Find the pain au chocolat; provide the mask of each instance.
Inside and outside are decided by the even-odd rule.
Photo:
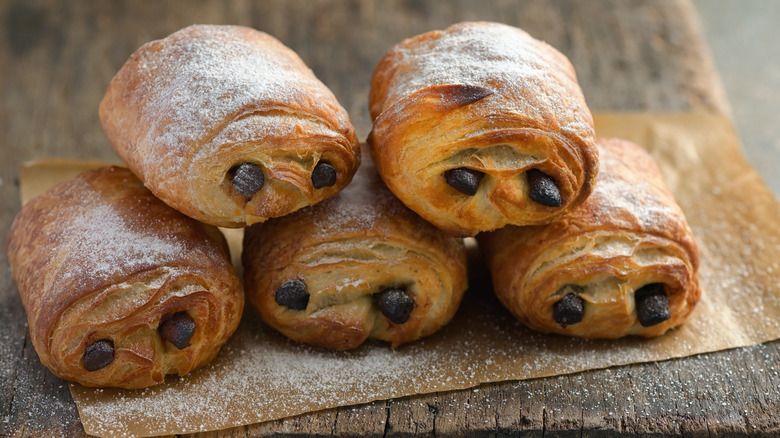
[[[406,40],[391,48],[379,62],[372,78],[369,103],[373,126],[369,139],[372,155],[382,177],[394,194],[410,208],[438,227],[455,234],[470,235],[499,228],[507,224],[526,225],[549,223],[580,203],[591,193],[598,167],[593,122],[571,64],[566,57],[552,47],[511,26],[485,22],[467,22],[454,25],[443,31],[432,31]]]
[[[290,215],[246,228],[243,255],[247,299],[266,323],[291,339],[326,348],[338,350],[353,349],[369,339],[385,341],[397,346],[434,333],[450,321],[458,308],[467,285],[466,251],[462,240],[447,234],[426,222],[396,199],[382,182],[370,160],[366,159],[350,185],[337,195],[314,206],[302,209]]]
[[[330,90],[319,80],[295,53],[273,37],[250,28],[237,26],[195,25],[183,29],[165,38],[145,44],[132,54],[112,80],[100,105],[100,119],[114,149],[151,191],[166,203],[193,218],[216,226],[241,227],[283,215],[332,196],[348,184],[359,164],[359,144],[347,114]]]
[[[238,326],[244,305],[243,289],[230,261],[227,245],[219,230],[185,216],[154,197],[127,168],[108,167],[86,173],[56,186],[24,205],[11,226],[7,243],[7,253],[27,316],[32,342],[43,364],[59,377],[88,386],[143,388],[163,382],[167,374],[183,375],[211,361]]]
[[[696,243],[682,211],[667,188],[652,157],[639,146],[621,139],[599,139],[600,163],[599,180],[592,195],[585,202],[555,223],[530,227],[509,227],[476,236],[491,272],[495,291],[501,302],[523,323],[536,330],[592,338],[615,338],[627,335],[656,336],[684,323],[700,299],[701,291],[698,275],[699,255]]]

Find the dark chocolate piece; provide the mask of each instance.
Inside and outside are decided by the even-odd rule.
[[[374,299],[381,312],[394,323],[399,324],[403,324],[409,319],[414,308],[414,301],[406,292],[403,288],[388,288],[378,293],[374,294]]]
[[[196,323],[187,312],[182,311],[174,314],[168,317],[163,318],[162,322],[159,327],[160,336],[181,350],[188,346],[196,328]]]
[[[654,283],[643,286],[635,291],[635,299],[638,319],[641,325],[645,327],[653,326],[661,323],[671,318],[669,306],[669,302],[663,283]]]
[[[458,168],[445,171],[444,176],[447,183],[457,190],[467,195],[471,196],[475,195],[481,180],[484,176],[484,173],[473,169],[465,168]]]
[[[337,180],[337,173],[335,168],[330,164],[323,161],[319,161],[313,170],[311,177],[313,187],[317,189],[328,186],[333,186]]]
[[[529,189],[529,195],[532,200],[540,204],[550,207],[560,207],[562,203],[560,191],[554,179],[537,169],[531,169],[526,172]]]
[[[281,285],[275,292],[275,300],[279,305],[288,307],[295,310],[303,310],[307,307],[310,296],[304,283],[299,280],[291,280]]]
[[[250,198],[258,191],[264,187],[264,175],[261,169],[257,165],[250,163],[242,163],[231,168],[230,172],[232,175],[232,184],[237,192],[246,197]]]
[[[564,328],[570,325],[578,323],[582,321],[584,313],[584,300],[574,293],[569,293],[553,305],[553,319]]]
[[[445,97],[448,101],[448,107],[461,107],[478,101],[495,93],[491,90],[483,87],[473,85],[462,84],[458,85],[449,86]]]
[[[90,372],[101,369],[109,365],[114,359],[115,351],[113,341],[106,339],[101,339],[87,346],[83,357],[85,369]]]

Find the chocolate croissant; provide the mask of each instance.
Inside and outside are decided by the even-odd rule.
[[[346,112],[326,86],[318,80],[294,52],[269,35],[246,27],[234,26],[194,25],[143,46],[132,55],[112,80],[100,105],[100,119],[114,149],[151,191],[169,205],[196,219],[216,226],[241,227],[283,215],[331,196],[347,185],[359,164],[359,144]]]
[[[497,23],[475,22],[454,25],[443,31],[433,31],[405,40],[389,50],[379,62],[371,81],[370,110],[374,125],[369,138],[372,155],[382,177],[394,194],[410,208],[440,228],[456,234],[469,235],[496,229],[508,224],[525,225],[549,223],[583,201],[591,192],[598,169],[593,122],[571,64],[565,56],[550,46],[534,39],[520,29]]]
[[[168,374],[183,375],[212,360],[238,325],[244,305],[243,290],[230,262],[227,245],[219,230],[186,217],[155,198],[127,168],[109,167],[85,173],[54,188],[25,204],[13,223],[8,236],[7,251],[15,280],[27,315],[32,342],[43,364],[59,377],[88,386],[142,388],[161,383]]]
[[[585,203],[571,211],[558,222],[542,226],[526,227],[509,227],[476,236],[492,275],[495,292],[503,304],[523,323],[536,330],[592,338],[615,338],[627,335],[656,336],[684,323],[700,298],[701,290],[698,278],[699,252],[683,213],[668,190],[652,157],[635,144],[620,139],[599,139],[600,163],[599,180],[593,193]]]
[[[355,348],[368,339],[386,341],[395,346],[432,334],[451,320],[467,287],[466,254],[462,239],[449,236],[423,220],[403,205],[386,189],[370,160],[365,160],[351,185],[332,198],[287,216],[251,226],[245,232],[243,259],[247,299],[266,323],[291,339],[330,349],[343,350]]]

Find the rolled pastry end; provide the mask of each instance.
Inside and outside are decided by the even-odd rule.
[[[140,47],[114,76],[100,105],[100,120],[111,143],[119,155],[157,197],[188,216],[211,225],[238,228],[285,215],[333,196],[348,184],[360,161],[358,140],[347,112],[328,88],[318,80],[296,53],[268,34],[242,26],[194,25]]]
[[[337,350],[354,349],[369,339],[385,341],[397,346],[431,334],[449,322],[457,309],[466,287],[465,253],[456,252],[455,260],[442,260],[443,254],[431,253],[424,245],[370,237],[345,241],[321,241],[287,254],[290,258],[283,267],[268,270],[256,246],[260,240],[256,225],[248,230],[244,260],[248,299],[266,323],[291,339],[320,347]]]
[[[227,177],[233,190],[249,200],[265,186],[265,176],[261,166],[253,163],[243,162],[232,167],[228,172]],[[334,186],[338,180],[338,172],[336,168],[326,161],[318,161],[311,173],[311,184],[314,189],[321,189]]]
[[[32,342],[43,364],[61,378],[87,386],[139,389],[161,383],[167,374],[183,375],[211,361],[238,326],[244,305],[244,294],[239,280],[231,265],[226,242],[219,230],[186,217],[160,201],[126,168],[108,167],[88,172],[63,183],[24,205],[9,231],[8,252],[14,275],[27,314]]]
[[[377,292],[372,295],[374,303],[378,309],[384,316],[395,324],[403,324],[409,320],[414,309],[415,305],[414,299],[407,291],[405,287],[390,287]],[[307,308],[310,296],[305,283],[300,280],[292,280],[284,283],[275,291],[275,300],[278,305],[293,310],[303,311]]]
[[[453,234],[473,236],[480,232],[496,230],[507,225],[538,225],[552,222],[585,200],[592,191],[598,169],[598,155],[592,118],[570,62],[559,51],[535,39],[520,29],[496,23],[466,22],[404,40],[389,50],[380,61],[372,78],[369,104],[373,125],[369,140],[375,162],[386,184],[402,202],[434,225]]]
[[[184,375],[213,359],[220,348],[237,327],[243,305],[238,288],[231,291],[205,291],[201,286],[187,287],[179,281],[166,282],[159,278],[140,280],[123,291],[113,290],[111,294],[99,291],[95,296],[82,298],[63,314],[51,335],[52,354],[46,358],[46,364],[59,376],[86,386],[110,386],[131,389],[143,388],[162,383],[168,374]]]
[[[556,272],[554,268],[538,271],[528,278],[525,287],[502,287],[498,295],[524,323],[537,330],[593,338],[614,338],[630,335],[649,337],[656,336],[684,323],[699,297],[699,285],[686,261],[673,251],[667,251],[663,244],[658,247],[626,246],[624,254],[612,253],[604,257],[585,258],[568,262],[564,271]],[[610,251],[616,250],[613,242]],[[607,249],[596,247],[596,251]]]
[[[537,321],[536,324],[547,325],[543,330],[588,337],[616,337],[632,334],[643,336],[654,336],[662,333],[671,327],[664,328],[658,333],[659,325],[672,319],[672,314],[669,294],[665,291],[679,288],[679,284],[668,284],[657,282],[641,285],[635,288],[620,285],[620,279],[615,281],[604,281],[603,285],[593,285],[581,286],[568,284],[560,288],[550,309],[549,315],[559,327]],[[620,330],[607,334],[598,331],[608,324],[616,324]],[[577,327],[584,321],[593,327]],[[680,307],[679,303],[671,304]]]

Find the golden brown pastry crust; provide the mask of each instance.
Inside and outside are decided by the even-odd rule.
[[[248,228],[245,233],[243,260],[248,300],[266,323],[292,339],[331,349],[342,350],[355,348],[369,338],[386,341],[395,346],[432,334],[451,320],[467,287],[466,254],[462,239],[452,237],[435,228],[405,207],[385,187],[370,160],[365,160],[351,185],[337,195],[315,206]],[[373,298],[374,294],[391,287],[403,287],[413,298],[415,305],[407,322],[396,324],[382,314]],[[296,310],[277,304],[275,294],[280,285],[293,280],[303,280],[310,295],[306,310]]]
[[[359,144],[346,112],[329,89],[317,79],[294,52],[267,34],[241,26],[194,25],[181,30],[163,39],[145,44],[132,55],[112,80],[100,107],[101,122],[115,150],[151,191],[169,205],[196,219],[218,226],[239,227],[283,215],[331,196],[347,185],[359,164]],[[260,166],[265,176],[265,186],[248,200],[233,188],[230,181],[230,168],[245,162]],[[313,188],[311,177],[315,165],[322,161],[335,167],[337,179],[333,186]]]
[[[218,229],[186,217],[155,198],[127,168],[109,167],[85,173],[74,179],[56,186],[25,205],[17,216],[9,232],[7,250],[14,278],[27,313],[32,342],[43,364],[59,377],[88,386],[109,386],[127,388],[141,388],[161,383],[167,374],[183,375],[213,359],[223,344],[236,329],[243,311],[244,297],[240,282],[230,263],[226,242]],[[184,311],[195,321],[195,330],[187,348],[179,349],[159,336],[158,327],[164,317]],[[115,352],[113,363],[95,371],[87,371],[83,360],[85,348],[93,342],[106,339],[113,341]]]
[[[379,62],[372,79],[370,95],[370,111],[374,124],[369,139],[372,155],[384,180],[395,195],[424,218],[448,232],[466,235],[496,229],[508,224],[523,225],[548,223],[583,201],[591,193],[598,167],[592,118],[576,79],[574,69],[564,55],[545,43],[535,40],[522,30],[498,23],[470,22],[454,25],[443,31],[433,31],[405,40],[389,50]],[[536,168],[555,179],[560,190],[562,205],[558,207],[545,206],[530,200],[525,171]],[[450,187],[442,176],[446,170],[463,167],[486,173],[476,194],[469,197]]]
[[[701,290],[698,278],[699,254],[694,238],[681,210],[668,190],[652,157],[635,144],[620,139],[599,139],[601,169],[595,190],[585,203],[571,211],[558,222],[535,227],[510,227],[476,236],[492,273],[495,292],[507,308],[525,324],[536,330],[594,338],[617,338],[625,335],[656,336],[684,323],[700,298]],[[643,286],[662,282],[669,301],[671,319],[645,328],[638,322],[634,292]],[[563,286],[571,284],[583,287],[584,315],[581,322],[563,327],[553,319],[553,305],[567,293]]]

